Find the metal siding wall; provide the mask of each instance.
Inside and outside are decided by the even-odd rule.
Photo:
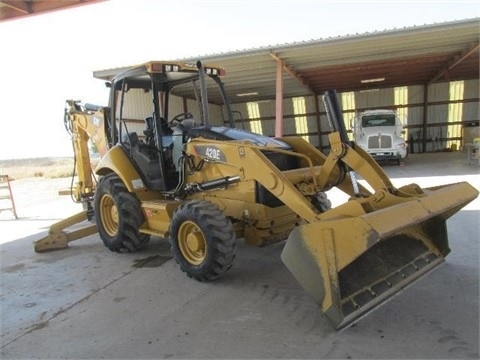
[[[306,115],[306,121],[309,133],[316,133],[313,135],[308,135],[308,141],[314,146],[320,146],[320,140],[318,135],[317,135],[319,131],[317,121],[317,117],[314,115]],[[314,114],[316,110],[315,107],[315,100],[314,96],[304,96],[305,106],[305,114]],[[293,98],[291,102],[293,105]],[[303,116],[300,113],[299,116]]]
[[[151,105],[152,94],[149,92],[145,92],[141,89],[130,89],[124,96],[124,103],[130,105],[123,108],[122,118],[127,119],[126,126],[129,133],[136,132],[141,139],[144,136],[143,131],[146,127],[144,122],[131,122],[127,120],[142,120],[151,115],[152,110]],[[119,115],[120,103],[118,100],[116,114]]]
[[[123,109],[123,118],[127,120],[127,128],[129,133],[136,132],[139,137],[143,137],[143,131],[146,127],[143,121],[146,117],[151,116],[153,111],[152,106],[152,97],[150,92],[145,92],[140,89],[130,89],[125,95],[125,104],[130,104]],[[170,96],[169,103],[169,107],[170,119],[179,114],[184,113],[183,98],[176,96]],[[222,107],[218,105],[210,104],[209,108],[212,125],[223,126],[223,119],[224,119]],[[200,123],[200,111],[195,100],[187,99],[187,105],[188,111],[192,113],[197,123]],[[143,122],[133,122],[128,120],[138,120]],[[118,114],[120,103],[118,101],[117,114]]]
[[[315,113],[315,104],[313,96],[304,96],[305,104],[305,114],[311,113]],[[318,131],[318,129],[315,115],[311,116],[299,114],[296,116],[306,116],[309,132],[314,132]],[[284,115],[295,116],[295,113],[293,105],[293,98],[291,99],[285,99],[284,104]],[[294,134],[296,133],[296,122],[294,117],[290,118],[284,120],[289,123],[288,126],[289,132],[286,127],[284,130],[285,133]],[[286,126],[285,122],[283,125]]]
[[[355,103],[357,109],[363,109],[367,108],[369,109],[380,108],[390,106],[394,106],[394,91],[392,87],[387,89],[382,89],[370,91],[356,92],[355,95]]]
[[[209,104],[209,113],[210,117],[211,125],[219,126],[223,126],[223,116],[221,106],[212,104]],[[192,114],[196,124],[200,124],[201,120],[201,114],[198,102],[192,99],[187,99],[187,111]],[[172,100],[175,106],[170,108],[170,118],[176,115],[184,112],[183,102],[183,98],[175,96],[171,96],[170,102],[172,105]]]
[[[123,108],[123,118],[128,119],[137,119],[142,120],[151,115],[152,111],[151,103],[152,105],[152,96],[151,92],[145,92],[141,89],[131,89],[125,93],[124,103],[131,105]]]
[[[475,102],[465,103],[463,113],[463,121],[480,120],[480,102],[476,101]],[[465,99],[477,99],[479,96],[480,82],[477,78],[476,80],[467,81],[465,84],[464,95]]]
[[[429,86],[428,95],[428,102],[441,101],[448,101],[449,99],[449,82],[444,82],[446,83],[438,83],[432,84]]]
[[[393,87],[376,91],[355,92],[355,103],[357,109],[368,109],[394,107],[395,96]],[[424,109],[423,105],[425,89],[423,85],[408,86],[408,116],[406,125],[413,126],[423,126]],[[275,101],[259,101],[260,116],[263,118],[268,117],[270,118],[262,120],[262,127],[265,135],[273,136],[274,132]],[[428,90],[428,102],[449,102],[449,82],[429,85]],[[429,105],[427,113],[427,124],[444,123],[448,121],[448,103],[438,105]],[[308,116],[309,132],[327,132],[331,131],[325,112],[322,96],[318,95],[321,117],[320,118],[320,129],[317,129],[317,122],[315,116]],[[478,101],[463,104],[463,121],[480,120],[480,105]],[[464,99],[479,99],[479,80],[469,80],[465,82]],[[427,129],[426,139],[441,136],[445,137],[447,132],[446,126],[441,127],[431,127]],[[284,134],[296,134],[294,117],[292,117],[284,120]],[[232,109],[241,112],[245,121],[245,126],[248,130],[248,111],[245,103],[232,105]],[[293,99],[284,99],[284,116],[294,116]],[[305,100],[307,113],[315,113],[315,104],[313,96],[307,96]],[[328,135],[321,136],[322,146],[328,145]],[[312,144],[318,146],[318,137],[310,136]],[[424,132],[422,128],[413,128],[411,133],[416,137],[416,131]],[[427,151],[432,151],[432,146],[427,143]],[[338,93],[339,99],[341,105],[341,93]],[[241,123],[237,123],[237,127],[241,127]]]
[[[448,121],[448,104],[440,104],[438,105],[431,105],[428,107],[427,120],[427,124],[443,123]],[[428,102],[449,101],[449,83],[441,83],[439,84],[433,84],[429,87],[428,96]],[[431,134],[427,134],[427,138],[435,136]]]
[[[309,113],[315,113],[315,103],[314,96],[306,96],[305,98],[306,112]],[[318,132],[318,127],[316,117],[315,115],[309,115],[311,116],[307,116],[307,120],[309,131],[310,132]],[[317,144],[315,145],[318,145],[318,137],[316,137]],[[315,138],[315,136],[310,136],[311,139]]]
[[[408,107],[408,113],[407,122],[403,125],[423,125],[423,114],[424,110],[423,106],[416,106],[414,107]],[[417,85],[415,86],[408,86],[408,104],[422,104],[424,99],[424,85]],[[418,130],[413,130],[414,135],[416,138],[416,131]]]
[[[262,126],[263,134],[267,136],[274,136],[275,130],[275,101],[271,100],[267,101],[259,101],[258,104],[261,118],[266,118],[262,120]],[[294,116],[293,99],[289,98],[283,101],[284,118],[283,122],[284,130],[284,134],[296,134],[296,124]],[[248,130],[248,111],[246,103],[239,104],[232,104],[232,111],[239,111],[242,115],[245,122],[245,126]],[[306,113],[315,113],[315,105],[313,96],[305,97]],[[307,120],[309,128],[309,132],[317,132],[317,123],[315,115],[312,116],[307,116]],[[241,127],[241,123],[238,123],[237,127]]]
[[[151,115],[151,93],[138,89],[132,89],[125,94],[125,102],[132,103],[132,107],[125,108],[123,112],[124,118],[142,120]],[[382,89],[378,91],[355,93],[355,102],[358,109],[392,106],[394,101],[393,89]],[[449,101],[449,82],[430,85],[428,90],[429,96],[427,101],[431,102]],[[429,105],[427,123],[432,124],[447,121],[448,113],[448,104]],[[464,104],[463,120],[478,120],[480,116],[479,101]],[[464,99],[477,99],[479,95],[479,80],[465,81]],[[421,125],[423,121],[423,106],[409,107],[409,116],[408,125]],[[418,85],[409,87],[409,104],[421,104],[423,100],[423,86]],[[261,117],[275,117],[275,101],[259,101],[259,106]],[[170,100],[170,112],[172,116],[183,112],[183,98],[172,96]],[[223,118],[222,106],[210,104],[210,109],[215,125],[221,125]],[[284,133],[295,134],[295,122],[293,118],[284,119]],[[197,118],[201,117],[195,100],[187,99],[187,109]],[[294,116],[293,104],[292,99],[284,99],[284,116]],[[274,135],[274,120],[264,120],[263,128],[266,135]],[[244,119],[249,119],[246,104],[232,104],[232,110],[241,112]],[[313,96],[307,96],[305,100],[307,113],[315,113],[315,105]],[[315,116],[308,116],[309,131],[314,133],[318,130]],[[321,126],[320,131],[329,131],[329,125],[325,115],[322,115],[320,122]],[[319,96],[320,112],[325,111],[321,96]]]
[[[416,85],[414,86],[408,86],[408,100],[409,104],[422,103],[423,103],[424,97],[424,86],[422,85]]]
[[[168,104],[169,108],[168,110],[169,114],[169,119],[167,120],[170,120],[177,115],[180,114],[184,113],[183,99],[181,97],[175,96],[170,95]],[[195,117],[195,115],[192,111],[192,113],[194,116],[194,118],[198,118],[200,117]]]
[[[412,107],[408,108],[408,114],[407,121],[404,125],[416,126],[423,125],[423,107],[419,106],[420,107]]]
[[[234,127],[248,130],[249,129],[248,124],[248,111],[246,103],[242,103],[240,104],[232,104],[231,107],[232,112],[234,112],[233,115],[236,122]]]
[[[209,104],[209,108],[210,122],[212,126],[230,126],[227,124],[225,124],[225,120],[227,120],[227,116],[224,116],[222,106],[211,104]]]
[[[286,134],[296,134],[296,131],[295,118],[291,117],[292,118],[284,118],[283,123],[284,128],[283,129],[283,133]],[[283,108],[284,116],[289,115],[294,115],[293,100],[290,98],[286,99],[284,99],[283,104]]]
[[[465,85],[464,96],[467,99],[472,99],[477,98],[479,97],[480,85],[480,80],[478,79],[474,79],[476,80],[465,81]]]
[[[262,117],[271,117],[274,119],[268,119],[262,120],[262,125],[263,135],[270,136],[274,136],[275,132],[275,100],[269,100],[267,101],[262,101],[258,102],[259,110]]]

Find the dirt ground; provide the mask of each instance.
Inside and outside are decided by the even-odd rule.
[[[32,242],[45,235],[51,224],[81,210],[81,206],[72,202],[69,197],[57,195],[58,190],[70,187],[70,179],[18,179],[12,183],[19,219],[14,220],[9,212],[0,212],[0,262],[1,272],[0,295],[1,333],[0,358],[5,359],[121,359],[271,359],[284,358],[307,359],[479,359],[479,274],[480,198],[473,201],[447,222],[451,251],[444,264],[353,325],[339,332],[334,331],[313,300],[299,285],[280,260],[281,244],[258,249],[244,245],[241,239],[234,266],[221,280],[213,283],[200,283],[187,278],[172,259],[168,245],[163,240],[154,238],[146,250],[131,254],[117,254],[106,249],[97,234],[72,243],[69,249],[39,254],[33,251]],[[385,170],[396,186],[414,182],[423,187],[466,181],[480,190],[480,167],[467,164],[464,153],[426,154],[411,156],[405,166],[385,165]],[[342,193],[328,191],[334,206],[346,200]]]
[[[47,230],[50,225],[55,222],[61,220],[82,210],[82,206],[73,202],[70,196],[58,194],[59,190],[65,189],[69,189],[71,185],[71,178],[49,178],[37,177],[35,178],[28,178],[11,181],[11,187],[18,219],[14,221],[13,213],[8,210],[0,211],[0,227],[2,234],[0,243],[5,243],[26,236]],[[3,207],[9,207],[10,203],[6,200],[2,200]]]

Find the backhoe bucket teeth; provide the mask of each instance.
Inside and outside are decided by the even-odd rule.
[[[314,298],[336,329],[342,328],[358,320],[364,315],[386,301],[415,280],[428,273],[442,263],[449,251],[446,224],[446,220],[479,195],[478,191],[465,182],[426,190],[424,195],[399,199],[397,203],[378,210],[366,211],[359,200],[352,200],[332,210],[339,214],[355,214],[334,216],[329,219],[299,226],[290,235],[281,256],[283,261],[299,282]]]

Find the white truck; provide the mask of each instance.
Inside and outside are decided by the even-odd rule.
[[[396,111],[385,109],[377,109],[375,110],[369,110],[358,113],[355,117],[353,127],[353,134],[355,142],[377,160],[396,160],[400,163],[401,160],[406,158],[407,154],[407,144],[403,137],[404,134],[403,125]]]

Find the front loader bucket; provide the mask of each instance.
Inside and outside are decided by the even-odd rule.
[[[358,200],[352,200],[332,210],[338,215],[326,220],[321,220],[297,227],[290,235],[281,256],[283,261],[299,282],[314,298],[336,329],[342,328],[354,322],[370,311],[383,303],[415,280],[431,271],[443,262],[449,251],[446,224],[446,220],[479,195],[478,191],[467,183],[460,183],[428,190],[423,195],[407,199],[403,198],[393,205],[377,210],[366,211]]]

